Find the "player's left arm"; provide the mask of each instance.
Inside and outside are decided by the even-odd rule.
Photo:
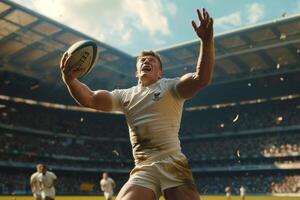
[[[115,188],[116,186],[116,184],[114,180],[112,178],[112,187]]]
[[[215,54],[213,34],[213,20],[204,8],[201,13],[197,8],[197,12],[200,23],[198,27],[194,21],[192,21],[192,25],[197,35],[201,40],[198,60],[195,71],[194,73],[188,73],[182,76],[176,86],[177,91],[180,96],[186,99],[193,97],[195,95],[202,89],[210,83],[212,76],[213,72],[213,68],[215,60]]]
[[[53,172],[53,178],[52,176],[53,184],[52,186],[55,187],[57,186],[57,177]]]
[[[54,179],[53,182],[53,187],[56,187],[57,185],[57,179]]]
[[[104,191],[104,188],[102,183],[100,179],[100,183],[99,181],[101,191]]]

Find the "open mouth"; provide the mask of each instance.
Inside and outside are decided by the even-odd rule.
[[[150,72],[152,69],[150,65],[145,65],[143,66],[141,71],[146,72]]]

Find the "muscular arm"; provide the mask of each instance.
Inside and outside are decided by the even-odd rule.
[[[71,83],[67,84],[67,87],[72,97],[81,105],[85,107],[92,108],[94,109],[108,112],[112,110],[112,96],[109,91],[103,90],[91,91],[87,86],[76,79],[74,79]]]
[[[99,182],[101,190],[102,191],[104,191],[104,188],[102,184],[101,185],[101,181]]]
[[[53,187],[56,187],[57,185],[57,179],[54,179],[53,182]]]
[[[112,187],[115,188],[116,186],[116,184],[114,180],[112,180]]]
[[[62,58],[60,65],[61,72],[62,76],[62,78],[68,89],[71,95],[76,101],[76,102],[85,107],[108,112],[112,110],[112,96],[110,92],[105,90],[101,90],[93,91],[89,89],[89,87],[79,81],[78,80],[77,78],[80,71],[72,70],[72,66],[68,66],[68,57],[67,53],[65,53]]]
[[[35,189],[34,186],[32,179],[30,179],[30,184],[31,190],[33,193]]]
[[[187,99],[192,97],[196,94],[203,88],[208,85],[212,77],[213,72],[213,68],[215,60],[215,54],[213,34],[213,20],[203,8],[203,17],[199,10],[197,10],[199,18],[201,24],[198,28],[194,21],[192,23],[194,29],[198,36],[201,40],[200,46],[199,55],[195,71],[194,73],[189,73],[182,76],[176,86],[178,92],[180,96]]]

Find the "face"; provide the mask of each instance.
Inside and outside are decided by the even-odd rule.
[[[149,55],[145,56],[143,56],[138,59],[136,66],[137,70],[136,72],[136,76],[139,80],[141,82],[147,85],[148,85],[155,82],[161,78],[162,76],[162,72],[159,60],[156,57]]]
[[[42,173],[43,169],[43,165],[41,164],[39,164],[36,166],[37,172]]]
[[[47,170],[46,166],[43,165],[42,168],[42,173],[45,174]]]
[[[106,179],[108,178],[108,174],[107,173],[103,173],[102,176],[105,180]]]

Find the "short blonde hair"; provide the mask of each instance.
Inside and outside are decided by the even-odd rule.
[[[141,57],[146,56],[153,56],[159,61],[161,70],[162,70],[162,63],[160,55],[158,53],[151,50],[147,51],[143,51],[138,55],[137,60],[138,61]]]

